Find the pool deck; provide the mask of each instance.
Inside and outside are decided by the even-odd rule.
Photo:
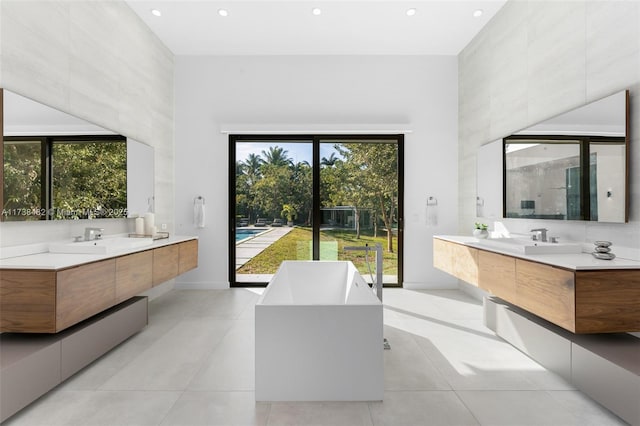
[[[272,244],[291,231],[293,227],[252,227],[244,227],[238,229],[259,230],[264,230],[265,232],[254,237],[241,241],[236,244],[236,254],[235,269],[237,270],[251,259],[259,254]],[[236,276],[239,283],[248,283],[269,282],[274,274],[240,274]],[[397,276],[393,275],[385,275],[382,282],[389,283],[397,283]],[[338,260],[337,247],[336,246],[335,257],[326,252],[322,258]],[[367,273],[361,273],[366,282],[372,283],[371,275]],[[375,268],[375,263],[374,261],[371,268]]]
[[[291,231],[293,227],[271,227],[257,228],[251,227],[243,228],[241,229],[264,230],[265,232],[254,237],[240,242],[236,244],[236,255],[235,264],[236,270],[263,251],[272,244]]]

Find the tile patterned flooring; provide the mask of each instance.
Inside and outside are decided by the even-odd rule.
[[[385,290],[385,334],[393,348],[385,353],[385,397],[383,402],[255,403],[254,398],[254,305],[259,296],[254,289],[212,290],[175,290],[151,301],[149,326],[7,421],[4,425],[80,425],[85,426],[142,425],[349,425],[456,425],[620,425],[624,422],[496,336],[482,325],[482,305],[462,292],[453,290],[417,291],[398,289]]]

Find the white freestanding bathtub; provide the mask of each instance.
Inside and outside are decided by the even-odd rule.
[[[257,401],[370,401],[383,399],[383,305],[350,261],[284,261],[262,295],[255,308],[255,396]]]

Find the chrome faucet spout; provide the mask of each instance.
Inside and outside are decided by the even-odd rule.
[[[533,229],[529,232],[534,232],[539,233],[540,237],[540,239],[539,240],[543,242],[547,242],[547,233],[548,229],[546,228],[535,228],[537,229]]]
[[[86,227],[88,228],[85,228],[84,236],[84,240],[87,241],[95,240],[97,239],[101,239],[104,228],[90,227]]]

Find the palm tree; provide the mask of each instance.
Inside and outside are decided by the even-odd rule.
[[[255,198],[255,185],[262,178],[261,167],[264,162],[260,156],[253,153],[250,153],[244,161],[237,164],[236,171],[236,176],[243,176],[243,188],[238,190],[239,198],[244,200],[243,202],[247,209],[246,213],[250,221],[257,206]],[[242,180],[238,180],[239,183]]]
[[[339,159],[333,151],[329,157],[330,158],[325,157],[322,157],[321,162],[321,166],[326,166],[333,167]]]
[[[248,155],[245,161],[241,163],[242,169],[242,173],[248,176],[250,184],[254,184],[259,178],[261,174],[260,169],[264,161],[260,156],[252,153]]]
[[[291,165],[292,159],[287,156],[288,151],[281,147],[277,146],[273,147],[273,146],[267,151],[262,150],[262,155],[265,157],[264,164],[279,166]]]

